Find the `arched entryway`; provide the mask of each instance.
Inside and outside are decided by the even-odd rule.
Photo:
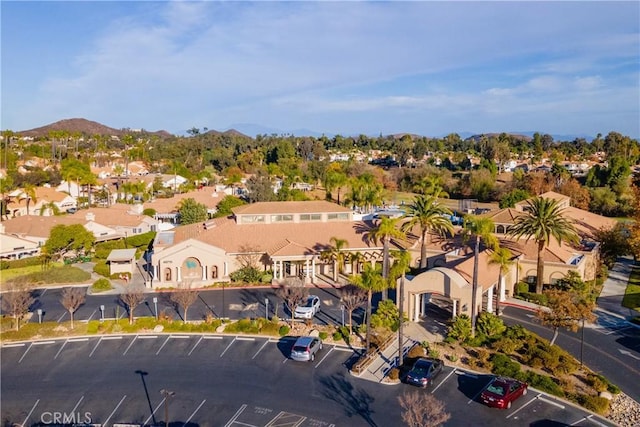
[[[191,257],[184,259],[181,268],[181,276],[182,280],[202,280],[202,265],[198,259]]]

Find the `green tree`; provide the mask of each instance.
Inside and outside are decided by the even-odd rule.
[[[62,224],[54,226],[51,230],[50,235],[44,246],[48,254],[54,257],[59,257],[63,256],[67,253],[73,251],[77,253],[86,252],[91,248],[95,241],[95,236],[80,224],[75,224],[67,226]]]
[[[391,239],[397,239],[401,240],[406,238],[406,234],[398,228],[399,218],[382,217],[377,223],[374,228],[367,232],[365,236],[365,240],[376,242],[374,243],[382,242],[383,248],[383,262],[382,275],[385,280],[389,277],[390,257],[390,245]],[[387,299],[386,288],[383,291],[383,299]]]
[[[435,197],[422,195],[415,198],[413,202],[408,206],[404,218],[409,219],[401,225],[401,229],[406,233],[413,229],[415,225],[419,226],[421,239],[420,268],[424,270],[427,266],[427,235],[430,231],[434,231],[440,235],[445,235],[453,232],[453,226],[448,216],[452,214],[448,208],[439,204]]]
[[[365,351],[368,352],[370,348],[371,317],[372,307],[372,296],[374,292],[379,292],[386,288],[386,283],[381,275],[379,266],[373,267],[368,263],[360,275],[352,277],[353,284],[363,289],[367,292],[367,303],[366,326],[366,338]]]
[[[558,204],[558,200],[537,197],[526,202],[525,210],[525,214],[517,217],[508,232],[508,235],[516,238],[526,237],[527,243],[531,238],[537,243],[537,266],[536,293],[542,293],[543,288],[544,262],[542,254],[553,238],[560,244],[564,241],[576,243],[580,240],[576,229],[570,219],[564,216],[562,208]]]
[[[239,198],[235,196],[226,196],[216,205],[217,211],[214,217],[225,217],[230,215],[233,213],[232,210],[233,208],[239,206],[244,205],[247,203]]]
[[[475,332],[477,313],[477,301],[479,260],[480,246],[482,242],[495,250],[498,246],[498,241],[494,234],[495,226],[492,220],[488,218],[472,215],[466,215],[464,223],[463,235],[465,239],[472,239],[474,242],[474,264],[472,282],[472,296],[471,319],[471,332],[473,336]]]
[[[181,201],[178,209],[180,216],[180,221],[183,225],[196,223],[205,221],[208,217],[207,211],[207,207],[202,203],[198,203],[195,199],[191,198],[186,198]]]
[[[600,253],[605,264],[611,268],[618,257],[630,254],[632,254],[632,250],[629,227],[625,224],[621,223],[617,223],[614,227],[606,229],[601,229],[596,231],[594,236],[596,241],[600,242]]]
[[[29,215],[30,211],[30,203],[32,202],[37,203],[37,199],[35,186],[29,183],[25,183],[24,187],[23,188],[23,192],[26,199],[26,207],[27,215]]]
[[[513,255],[509,249],[504,247],[496,247],[492,252],[490,256],[489,263],[495,265],[499,266],[498,286],[495,310],[496,315],[501,315],[500,304],[500,297],[502,293],[503,281],[503,276],[509,269],[514,262]]]
[[[531,195],[527,191],[522,189],[516,188],[507,193],[503,195],[499,202],[499,206],[501,209],[506,208],[514,208],[516,203],[520,201],[528,199]]]
[[[326,174],[324,183],[327,193],[331,194],[335,190],[337,190],[337,203],[340,204],[340,194],[342,187],[346,184],[348,180],[346,174],[339,170],[329,169]]]

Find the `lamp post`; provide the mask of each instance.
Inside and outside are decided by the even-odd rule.
[[[104,313],[105,307],[104,305],[100,305],[100,308],[99,306],[101,313],[101,322],[104,321]]]
[[[158,300],[157,297],[153,297],[154,309],[155,317],[157,321],[158,319],[158,313],[157,304]]]
[[[225,304],[225,284],[226,283],[222,282],[222,317],[223,319],[226,317]]]
[[[163,389],[159,392],[163,395],[165,402],[164,401],[165,413],[165,427],[169,427],[169,399],[175,395],[175,392],[164,389]]]
[[[582,368],[583,364],[583,359],[584,339],[584,335],[585,321],[584,317],[580,320],[582,320],[581,334],[581,338],[580,357],[580,365]]]
[[[344,314],[345,310],[345,306],[341,304],[340,308],[341,312],[341,324],[344,328],[345,324],[345,318]]]
[[[42,309],[37,309],[38,321],[38,323],[41,323],[42,321]]]
[[[265,319],[267,319],[268,321],[269,303],[269,299],[267,298],[264,299],[265,305]]]
[[[404,288],[405,274],[403,273],[401,278],[400,285],[398,300],[399,316],[398,341],[398,367],[402,366],[403,360],[403,315],[404,293]]]

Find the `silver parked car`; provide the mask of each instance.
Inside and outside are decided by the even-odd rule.
[[[292,360],[299,361],[313,361],[317,352],[322,349],[322,342],[319,337],[303,336],[298,338],[292,347],[290,356]]]
[[[295,307],[294,314],[294,318],[311,319],[320,309],[320,298],[315,295],[310,295],[304,303]]]

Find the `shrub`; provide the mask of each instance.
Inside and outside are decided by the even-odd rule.
[[[400,375],[400,370],[396,367],[395,367],[388,371],[388,378],[391,380],[398,380]]]
[[[271,274],[263,274],[260,280],[262,284],[263,283],[271,283],[273,279],[273,275]]]
[[[262,277],[262,271],[256,268],[251,266],[247,266],[240,269],[236,271],[231,273],[229,276],[232,282],[254,283],[260,281]]]
[[[451,354],[446,357],[450,360],[450,361],[454,363],[458,361],[458,355],[456,354]]]
[[[428,353],[430,358],[439,359],[440,356],[440,352],[438,350],[434,349],[430,349]]]
[[[528,284],[525,282],[518,282],[515,286],[515,290],[514,290],[516,295],[520,295],[524,293],[528,293],[529,291],[529,284]]]
[[[608,381],[601,375],[593,373],[587,374],[586,380],[587,384],[595,390],[595,391],[600,392],[604,391],[608,389]]]
[[[424,346],[418,344],[412,347],[407,354],[407,357],[412,358],[424,357],[425,353],[425,347],[422,347]]]
[[[4,260],[0,260],[0,270],[10,269],[10,265],[9,261]]]
[[[534,303],[537,304],[546,306],[548,303],[548,299],[547,295],[543,294],[539,294],[530,292],[525,292],[520,294],[520,296],[526,300]]]
[[[78,283],[86,282],[91,278],[91,274],[76,267],[69,265],[64,265],[64,266],[53,268],[46,271],[39,271],[16,277],[7,281],[16,284],[36,284],[40,283],[47,284],[55,284]]]
[[[143,215],[151,217],[154,217],[156,214],[157,213],[155,209],[151,208],[145,208],[142,213]]]
[[[518,376],[520,372],[520,366],[517,362],[513,361],[510,357],[504,354],[496,353],[491,357],[490,361],[492,362],[493,366],[491,370],[494,374],[501,376],[513,377],[514,378]]]
[[[456,317],[450,325],[448,332],[448,338],[451,338],[457,341],[464,341],[468,339],[471,335],[471,320],[468,315],[463,314]]]
[[[478,317],[476,322],[477,332],[484,335],[490,337],[502,334],[506,329],[503,320],[497,316],[489,312],[482,312]]]
[[[506,354],[510,354],[518,350],[522,347],[522,342],[513,339],[508,337],[503,336],[499,339],[493,342],[491,346],[495,350]]]
[[[538,374],[532,371],[529,371],[525,373],[523,372],[520,376],[516,378],[526,382],[533,387],[546,392],[553,395],[557,396],[562,397],[564,396],[564,392],[560,386],[550,376]]]
[[[1,269],[20,268],[32,266],[38,266],[42,264],[41,258],[37,257],[29,257],[16,260],[3,260],[1,263],[2,267]]]
[[[389,329],[394,332],[398,330],[399,324],[399,313],[396,304],[392,300],[388,299],[380,302],[377,308],[376,313],[371,316],[371,328],[382,328]]]
[[[282,325],[281,327],[280,325],[279,332],[278,330],[279,335],[283,337],[289,334],[290,331],[290,327],[287,325]]]
[[[603,397],[580,394],[577,399],[579,404],[587,409],[602,415],[604,415],[608,412],[610,404],[609,400]]]
[[[100,275],[105,277],[109,277],[110,273],[110,270],[109,265],[107,265],[106,261],[102,260],[98,261],[97,261],[93,269],[94,272]]]
[[[341,332],[337,331],[335,331],[332,336],[333,340],[337,342],[341,340],[342,339],[342,335]]]
[[[112,286],[110,281],[104,278],[101,278],[96,281],[92,285],[91,289],[93,293],[97,293],[107,291],[113,289],[113,286]]]
[[[319,338],[323,341],[327,339],[328,335],[328,333],[324,331],[320,331],[322,332],[319,332]]]
[[[131,247],[142,248],[147,248],[154,239],[157,233],[151,231],[146,233],[133,235],[134,236],[129,236],[126,240],[127,246]]]

